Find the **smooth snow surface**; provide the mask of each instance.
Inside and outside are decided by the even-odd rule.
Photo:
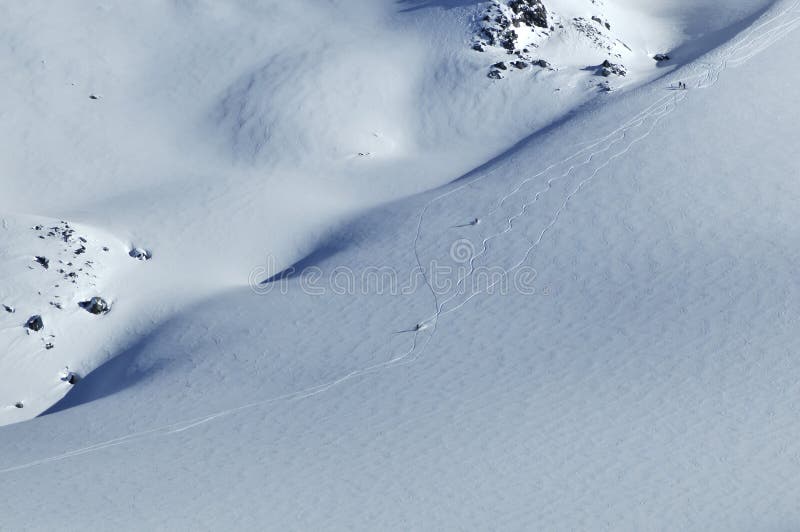
[[[490,81],[485,67],[497,58],[470,50],[471,31],[485,3],[449,0],[245,2],[19,2],[1,6],[3,86],[0,216],[0,305],[0,353],[0,529],[505,530],[790,530],[800,528],[799,322],[800,198],[797,103],[800,1],[544,1],[562,17],[603,15],[627,46],[628,77],[613,81],[614,93],[599,93],[590,66],[603,60],[576,35],[555,32],[541,50],[557,68]],[[111,310],[96,316],[78,304],[102,296]],[[31,315],[42,315],[45,329],[29,332],[22,326]],[[650,56],[669,51],[672,61],[657,65]],[[82,378],[73,386],[63,379],[70,371]]]

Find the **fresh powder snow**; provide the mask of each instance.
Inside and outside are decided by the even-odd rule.
[[[791,530],[799,528],[800,250],[794,228],[800,216],[797,103],[800,0],[429,0],[46,2],[36,1],[0,5],[1,48],[0,273],[0,530]]]

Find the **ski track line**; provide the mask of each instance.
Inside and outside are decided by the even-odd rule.
[[[543,171],[522,181],[510,192],[502,197],[496,207],[487,212],[483,217],[491,216],[500,210],[507,200],[516,195],[525,184],[545,174],[555,167],[578,156],[592,147],[599,145],[613,135],[623,131],[623,136],[613,141],[603,149],[593,153],[582,163],[570,167],[565,174],[548,180],[544,189],[537,192],[533,202],[527,202],[519,212],[507,219],[503,230],[483,239],[480,251],[471,258],[469,271],[457,281],[455,294],[436,305],[439,309],[448,302],[463,293],[458,291],[468,277],[474,273],[474,261],[487,252],[487,246],[490,241],[510,232],[513,228],[513,222],[523,215],[527,209],[531,205],[559,179],[567,176],[575,169],[590,163],[595,156],[608,150],[617,142],[623,140],[629,130],[639,126],[647,119],[659,115],[652,112],[666,100],[665,109],[670,105],[666,96],[654,104],[612,133],[564,160],[551,165]],[[734,58],[733,66],[737,66],[747,61],[800,24],[799,20],[793,20],[765,32],[755,38],[758,39],[768,38],[768,42],[741,58]],[[720,65],[703,64],[710,68],[704,73],[686,77],[690,81],[700,76],[706,79],[697,84],[696,88],[707,88],[716,83],[720,73],[729,65],[729,57]],[[435,202],[495,173],[496,169],[481,177],[431,200]],[[732,56],[744,45],[749,43],[745,40],[731,46],[728,56]],[[750,33],[768,24],[785,13],[781,13],[772,19],[752,29]],[[679,100],[676,94],[675,103],[681,102],[687,96],[683,94]],[[418,265],[421,268],[418,252],[415,247]],[[780,32],[777,36],[770,38],[771,32]],[[427,320],[433,319],[436,315],[432,315]]]
[[[603,137],[578,144],[590,144],[584,148],[562,160],[551,164],[546,168],[538,173],[524,180],[510,192],[501,198],[497,206],[482,216],[491,216],[500,210],[505,202],[519,192],[525,184],[548,173],[553,169],[587,152],[593,148],[602,144],[616,135],[622,133],[621,137],[615,139],[604,149],[591,153],[586,160],[579,164],[571,166],[561,177],[568,175],[571,171],[592,161],[596,155],[609,150],[613,144],[624,139],[628,129],[639,126],[645,120],[652,117],[653,110],[668,105],[673,96],[665,96],[654,103],[615,130]],[[414,243],[414,249],[417,265],[423,273],[427,285],[433,294],[436,301],[438,296],[428,280],[418,252],[418,242],[420,238],[422,221],[427,212],[433,204],[497,173],[501,168],[496,168],[464,184],[434,198],[424,207],[418,223],[417,232]],[[504,231],[491,236],[484,240],[484,245],[489,240],[508,231]],[[552,183],[559,178],[551,178],[547,183],[549,189]],[[435,316],[431,316],[422,321],[428,321]],[[483,253],[479,253],[474,259]],[[485,248],[481,251],[486,252]]]
[[[158,436],[178,434],[214,420],[242,411],[283,401],[297,401],[316,396],[346,381],[395,366],[410,364],[418,360],[433,337],[440,317],[458,310],[474,297],[491,289],[498,281],[475,293],[455,307],[443,312],[443,307],[449,300],[440,304],[419,256],[418,248],[425,216],[433,204],[497,173],[498,167],[434,198],[425,205],[419,217],[414,242],[414,253],[417,264],[434,299],[436,312],[419,324],[423,325],[432,320],[431,331],[421,348],[417,350],[420,335],[427,327],[416,329],[409,349],[385,361],[352,371],[336,379],[297,391],[246,404],[188,420],[180,421],[123,436],[26,463],[1,469],[0,474],[11,473]],[[590,163],[594,156],[609,150],[611,146],[624,139],[628,130],[641,126],[647,118],[655,118],[649,129],[641,136],[635,139],[623,150],[613,155],[583,180],[565,198],[549,223],[530,244],[523,259],[507,271],[513,271],[524,263],[554,225],[574,197],[614,160],[626,154],[634,145],[650,135],[661,120],[672,113],[688,95],[683,93],[680,97],[669,97],[672,104],[661,99],[609,134],[589,142],[589,145],[561,161],[551,164],[544,170],[522,181],[509,193],[500,198],[498,205],[489,211],[489,215],[499,212],[503,205],[529,182],[574,159],[622,133],[622,137],[615,139],[604,149],[592,154],[581,166]],[[794,0],[789,6],[767,20],[752,27],[735,41],[726,52],[723,60],[715,65],[704,63],[698,67],[712,67],[685,79],[700,79],[695,88],[704,89],[714,86],[725,69],[742,65],[789,33],[800,27],[800,0]],[[795,13],[795,18],[751,38],[752,34],[790,13]],[[732,56],[746,46],[751,46],[749,53],[736,57]],[[553,177],[546,187],[536,193],[535,199],[551,188]],[[519,214],[509,218],[508,223],[512,224]],[[662,106],[664,110],[658,114],[653,111]],[[509,232],[505,229],[496,236]]]
[[[522,259],[507,270],[507,273],[513,272],[527,261],[534,249],[538,247],[546,233],[556,224],[561,215],[566,209],[571,199],[575,196],[588,184],[594,179],[600,171],[607,167],[616,159],[628,153],[633,146],[650,135],[662,118],[668,116],[675,107],[670,111],[658,116],[651,126],[644,134],[637,138],[624,150],[614,155],[607,161],[595,169],[588,177],[581,181],[573,191],[568,194],[560,206],[556,211],[548,225],[541,231],[535,242],[531,242]],[[439,317],[452,313],[460,309],[475,297],[492,289],[501,280],[497,280],[487,286],[485,289],[474,292],[462,302],[456,306],[440,313]]]
[[[571,175],[573,171],[592,162],[595,157],[610,150],[615,144],[625,139],[630,131],[644,124],[646,120],[667,111],[671,102],[667,101],[664,105],[664,111],[643,117],[639,122],[623,132],[622,136],[616,139],[603,149],[593,153],[584,161],[580,164],[571,166],[563,174],[550,178],[542,189],[535,192],[532,200],[524,202],[519,210],[510,217],[506,219],[503,230],[483,238],[480,251],[472,256],[469,262],[469,269],[456,283],[456,293],[444,300],[439,308],[439,311],[448,302],[462,294],[459,290],[464,287],[464,283],[475,271],[475,261],[488,253],[488,243],[512,231],[514,227],[514,222],[521,218],[527,211],[529,207],[536,203],[543,194],[552,189],[554,183]],[[508,195],[501,203],[512,197]],[[665,99],[671,100],[673,96],[669,96]]]
[[[752,28],[726,51],[723,61],[706,72],[687,77],[689,81],[699,77],[706,77],[709,81],[705,83],[699,81],[697,88],[708,88],[718,81],[720,73],[727,68],[730,63],[736,66],[742,64],[786,34],[800,25],[800,19],[791,20],[767,31],[753,38],[754,40],[767,38],[767,44],[760,46],[756,52],[752,51],[741,60],[732,57],[743,47],[750,44],[748,36],[781,17],[798,6],[800,2],[795,1],[791,6],[765,22],[757,25]],[[549,179],[545,188],[536,193],[533,201],[524,204],[521,210],[507,220],[503,230],[483,239],[480,252],[471,257],[469,271],[462,277],[460,277],[456,285],[456,293],[443,301],[442,306],[465,292],[460,292],[465,280],[475,272],[474,264],[475,260],[486,253],[488,242],[510,232],[513,228],[513,222],[523,215],[528,207],[536,201],[540,195],[550,189],[553,182],[570,173],[576,166],[572,166],[563,176]],[[655,106],[659,106],[662,99],[642,113],[646,116],[639,115],[637,124],[633,124],[636,118],[615,132],[622,130],[627,131],[642,124],[644,120],[656,116],[658,121],[663,117],[653,111]],[[524,180],[510,193],[503,197],[497,207],[488,212],[485,216],[489,216],[497,212],[507,200],[519,191],[525,183],[543,174],[543,171],[535,176]],[[674,111],[678,104],[686,98],[686,94],[682,93],[679,99],[676,94],[674,105],[667,113]],[[594,153],[582,165],[591,161],[595,155],[608,150],[615,143],[613,142],[604,149]],[[437,312],[427,319],[435,319],[442,315],[441,308],[437,308]],[[772,32],[778,32],[778,36],[773,36]],[[488,289],[497,284],[495,281]],[[627,152],[631,144],[623,151]],[[709,71],[714,71],[710,78]],[[669,107],[669,101],[665,107]],[[732,60],[738,61],[733,64]],[[433,201],[440,199],[436,197]],[[615,155],[612,159],[618,158]]]

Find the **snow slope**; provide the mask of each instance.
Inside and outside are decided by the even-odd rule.
[[[246,121],[228,138],[230,96],[270,78],[262,73],[225,85],[214,104],[186,97],[189,82],[141,118],[154,120],[162,112],[169,142],[148,161],[129,167],[138,142],[157,144],[164,140],[131,125],[132,145],[111,149],[113,135],[85,132],[105,148],[83,168],[117,164],[108,183],[91,176],[54,180],[58,155],[4,157],[8,184],[2,205],[16,240],[38,222],[28,214],[92,221],[79,226],[92,241],[109,242],[111,266],[100,289],[114,295],[112,312],[95,322],[72,310],[64,322],[105,328],[73,337],[98,341],[113,359],[86,377],[44,417],[0,428],[0,524],[2,528],[241,529],[792,529],[797,527],[797,342],[796,235],[798,164],[793,154],[800,109],[787,99],[799,77],[788,65],[796,54],[800,13],[797,1],[747,4],[701,36],[694,19],[669,35],[705,40],[709,53],[696,57],[704,43],[686,41],[684,58],[610,98],[596,99],[568,115],[588,94],[549,108],[540,122],[480,120],[485,111],[465,111],[453,121],[482,128],[486,139],[444,139],[444,117],[431,110],[394,146],[413,155],[336,161],[336,135],[321,127],[320,143],[302,139],[309,132],[276,109],[275,128],[292,140],[259,140]],[[360,17],[410,16],[421,35],[453,18],[453,2],[433,2],[410,7],[357,5]],[[65,131],[49,131],[26,112],[15,111],[30,148],[51,134],[55,152],[73,144]],[[478,95],[502,109],[525,100],[521,82],[508,79]],[[203,115],[224,138],[216,147],[232,157],[227,165],[194,144],[208,141],[208,121],[192,135],[184,117]],[[259,282],[307,254],[299,264],[319,267],[320,281],[293,275],[250,287],[246,277]],[[721,4],[662,3],[648,15],[663,22],[671,10],[688,18],[700,8],[719,12]],[[69,387],[56,379],[69,354],[47,366],[55,388],[37,404],[43,409]],[[373,267],[393,272],[404,291],[371,287]],[[4,259],[3,296],[37,288],[34,282],[10,277]],[[250,106],[241,116],[270,116],[267,100],[238,96]],[[482,166],[478,165],[524,133],[551,124]],[[126,256],[129,246],[152,248],[153,260],[141,262]],[[13,246],[20,267],[29,263],[28,237]],[[136,116],[119,103],[116,116],[100,121],[126,132],[116,119]],[[474,168],[444,188],[401,198]],[[415,102],[443,102],[444,92],[429,91],[410,100]],[[509,271],[509,290],[481,275]],[[352,275],[354,286],[341,295],[339,282]],[[86,369],[100,363],[101,355],[85,357]],[[6,409],[3,419],[15,421],[20,409]],[[461,79],[448,71],[440,88]],[[290,169],[298,153],[314,153]],[[413,69],[421,58],[402,54]],[[387,124],[398,108],[386,104]],[[671,90],[680,79],[690,91]]]

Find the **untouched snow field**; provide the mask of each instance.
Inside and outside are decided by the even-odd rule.
[[[25,2],[0,5],[4,66],[0,211],[0,305],[0,350],[0,529],[537,530],[791,530],[800,528],[799,262],[800,176],[796,61],[800,44],[800,0],[611,1],[545,0],[560,21],[598,16],[625,45],[626,77],[609,77],[610,94],[592,69],[606,54],[569,28],[554,31],[537,50],[554,68],[506,71],[502,80],[487,78],[487,66],[506,59],[499,50],[475,51],[469,45],[486,4],[464,0],[241,2]],[[102,296],[111,310],[96,316],[77,304]],[[41,315],[45,328],[29,332],[22,326],[33,315]],[[72,385],[63,379],[66,366],[81,379]],[[670,62],[653,62],[655,53],[670,53]]]

